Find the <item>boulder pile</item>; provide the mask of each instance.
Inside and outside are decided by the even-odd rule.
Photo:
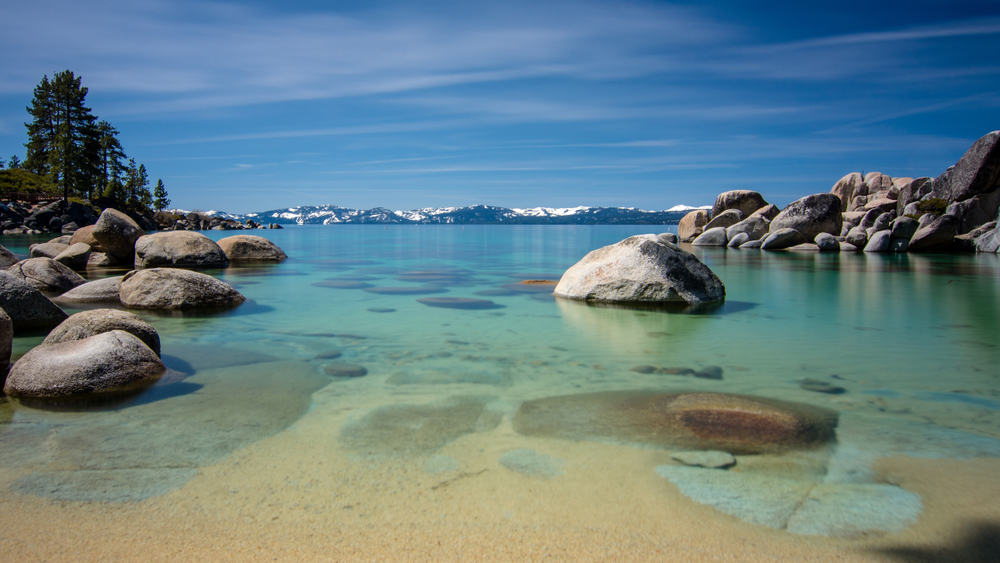
[[[680,241],[699,246],[827,251],[908,252],[1000,251],[1000,131],[993,131],[975,142],[959,160],[936,178],[891,177],[880,172],[852,172],[839,179],[828,192],[808,195],[793,202],[779,212],[775,206],[768,204],[758,192],[747,190],[727,191],[718,196],[711,211],[701,209],[689,212],[678,224]]]

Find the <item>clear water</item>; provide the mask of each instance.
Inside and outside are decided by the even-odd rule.
[[[243,455],[253,457],[263,444],[289,458],[325,456],[366,467],[390,467],[445,483],[456,477],[473,479],[480,467],[554,481],[608,444],[579,442],[573,458],[557,445],[516,435],[510,421],[522,401],[547,396],[627,389],[727,391],[804,402],[839,411],[838,444],[816,455],[741,457],[743,472],[798,482],[873,485],[873,460],[890,455],[947,458],[1000,457],[1000,263],[997,256],[855,255],[693,249],[725,283],[728,301],[719,311],[696,315],[592,307],[553,300],[550,287],[516,285],[524,279],[555,279],[589,250],[653,229],[647,226],[339,226],[290,228],[262,233],[288,252],[286,263],[210,272],[234,284],[251,301],[229,313],[213,315],[143,315],[159,330],[165,362],[174,373],[149,391],[122,404],[60,411],[31,408],[7,400],[0,404],[0,477],[13,493],[62,501],[144,502],[169,494],[183,498],[209,467]],[[650,466],[636,471],[663,473],[693,499],[752,522],[837,536],[836,526],[764,521],[755,510],[763,500],[750,498],[736,508],[715,502],[728,486]],[[723,380],[635,372],[638,365],[690,368],[722,367]],[[492,301],[491,308],[459,309],[427,306],[417,300],[427,297],[459,297]],[[886,531],[904,528],[911,520],[880,524],[877,506],[853,504],[841,510],[852,519],[869,514]],[[799,387],[805,377],[845,387],[843,394],[816,393]],[[300,495],[305,499],[344,485],[333,478]],[[15,356],[39,342],[39,337],[17,338]],[[422,288],[427,294],[369,291],[381,288]],[[365,368],[363,377],[337,377],[329,372]],[[384,511],[407,511],[406,500],[381,505]],[[12,250],[24,252],[27,241],[4,240]],[[357,472],[353,486],[366,490],[365,471]],[[322,444],[321,453],[297,444]],[[215,240],[233,233],[207,232]]]

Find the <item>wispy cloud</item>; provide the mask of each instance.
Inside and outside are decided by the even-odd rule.
[[[1000,34],[1000,19],[970,20],[969,21],[947,22],[932,26],[923,26],[874,32],[853,33],[823,37],[772,45],[765,48],[772,50],[783,50],[819,47],[910,41],[931,39]]]

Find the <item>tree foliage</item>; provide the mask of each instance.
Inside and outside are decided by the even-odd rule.
[[[158,179],[155,187],[153,191],[153,208],[157,211],[161,211],[170,205],[170,201],[167,197],[167,192],[164,186],[162,179]]]
[[[82,79],[69,70],[55,73],[51,81],[46,74],[35,88],[31,104],[26,109],[33,119],[25,124],[28,136],[26,157],[23,168],[46,179],[61,189],[64,201],[73,196],[94,200],[99,199],[121,208],[136,211],[148,211],[153,202],[146,167],[128,158],[118,137],[119,131],[108,121],[97,119],[86,105],[87,88],[82,85]]]

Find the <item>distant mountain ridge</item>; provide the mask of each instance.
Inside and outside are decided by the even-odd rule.
[[[652,211],[626,207],[593,207],[581,206],[569,208],[536,207],[532,208],[509,208],[485,205],[461,207],[426,208],[410,210],[392,210],[381,207],[364,210],[347,208],[334,205],[301,206],[241,214],[233,214],[220,211],[208,211],[204,214],[241,221],[253,220],[259,223],[301,224],[532,224],[675,224],[689,211],[695,209],[710,209],[712,206],[696,207],[680,205],[661,211]]]

